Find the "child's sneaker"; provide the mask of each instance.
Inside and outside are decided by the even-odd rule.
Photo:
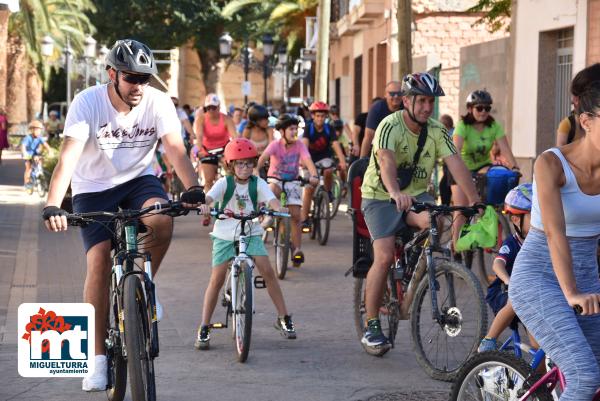
[[[275,323],[275,328],[279,330],[283,336],[289,339],[296,339],[296,334],[292,320],[291,315],[286,315],[282,317],[278,317]]]
[[[491,351],[496,351],[498,347],[497,348],[497,343],[495,338],[487,338],[487,337],[482,339],[479,346],[477,351],[480,353],[482,352]]]
[[[210,334],[209,326],[205,325],[202,325],[198,331],[197,338],[194,345],[196,349],[201,350],[208,350],[209,348]]]

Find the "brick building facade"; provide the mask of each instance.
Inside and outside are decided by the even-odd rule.
[[[353,119],[358,112],[367,110],[371,97],[384,95],[385,82],[395,79],[400,79],[398,71],[398,56],[396,8],[396,2],[392,0],[371,0],[351,1],[339,0],[338,13],[330,45],[330,80],[329,101],[340,105],[343,119]],[[460,48],[505,37],[509,34],[504,30],[494,33],[489,33],[485,25],[473,25],[481,16],[465,12],[475,2],[468,0],[451,1],[447,0],[413,0],[413,11],[412,41],[413,49],[413,70],[420,71],[441,65],[440,79],[447,96],[440,99],[439,108],[440,113],[447,113],[456,118],[463,112],[464,100],[459,98],[460,86]]]

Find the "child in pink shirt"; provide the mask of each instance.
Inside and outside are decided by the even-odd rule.
[[[301,229],[300,222],[302,199],[302,192],[301,183],[298,179],[300,164],[307,168],[311,176],[308,182],[315,187],[319,181],[316,168],[306,146],[297,138],[299,120],[289,114],[283,114],[279,118],[275,127],[281,134],[281,140],[271,142],[261,155],[258,162],[259,171],[269,159],[270,163],[267,180],[273,193],[279,198],[283,184],[287,195],[287,206],[291,215],[291,229],[292,259],[294,266],[299,267],[304,261],[304,255],[301,249]],[[271,221],[266,221],[262,226],[269,225]]]

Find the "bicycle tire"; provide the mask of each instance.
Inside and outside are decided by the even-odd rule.
[[[47,187],[44,174],[42,173],[37,177],[36,182],[36,188],[35,188],[37,193],[40,198],[44,198],[46,195],[47,191]]]
[[[123,300],[124,306],[125,332],[125,338],[127,353],[127,360],[128,372],[130,380],[130,388],[131,396],[133,401],[155,401],[156,397],[153,360],[150,355],[150,339],[148,317],[148,309],[146,305],[145,295],[139,277],[135,274],[131,274],[125,277]]]
[[[320,197],[318,199],[318,207],[319,219],[317,235],[318,243],[323,246],[327,244],[329,234],[331,217],[330,210],[330,200],[329,195],[326,191],[321,191]]]
[[[243,260],[240,265],[238,276],[235,281],[236,287],[236,296],[235,303],[233,307],[233,323],[235,330],[235,336],[234,340],[239,363],[244,363],[247,359],[249,351],[251,339],[253,310],[252,309],[253,305],[252,292],[253,285],[252,280],[252,268]]]
[[[533,383],[540,379],[539,375],[532,372],[531,368],[523,359],[518,358],[509,352],[489,351],[473,355],[458,373],[451,389],[450,396],[450,401],[463,401],[497,399],[518,400],[517,393],[526,382],[527,377],[532,375],[528,382]],[[528,401],[552,401],[553,397],[547,389],[540,387]],[[477,396],[470,397],[469,390],[472,386],[476,390]],[[493,386],[488,385],[491,380]],[[519,387],[517,381],[522,383]],[[512,370],[512,374],[508,374]]]
[[[291,225],[288,219],[278,218],[274,232],[275,240],[274,242],[275,248],[276,264],[275,262],[277,277],[282,280],[284,279],[287,271],[290,246]]]
[[[342,200],[342,191],[343,185],[338,175],[334,173],[332,185],[332,190],[333,198],[330,203],[331,207],[331,219],[335,218]]]
[[[397,301],[392,301],[390,296],[391,292],[390,284],[390,280],[387,280],[387,286],[382,299],[382,305],[379,311],[379,317],[381,324],[382,330],[388,339],[392,342],[395,337],[398,328],[399,316],[399,306]],[[354,320],[356,333],[359,341],[363,338],[366,320],[365,300],[366,278],[356,278],[354,281],[353,298]]]
[[[418,286],[413,301],[410,314],[412,339],[416,355],[417,361],[429,376],[438,380],[449,381],[453,379],[472,353],[476,350],[487,329],[487,309],[480,283],[471,271],[456,263],[444,261],[436,266],[435,275],[436,279],[438,307],[443,318],[450,320],[443,325],[431,319],[432,314],[431,295],[429,289],[429,277],[426,273]],[[433,343],[433,350],[439,351],[441,347],[445,347],[445,357],[440,360],[437,355],[433,358],[427,351],[432,348]],[[465,329],[473,325],[472,333],[465,333]],[[426,320],[432,324],[431,328],[425,329]],[[444,275],[446,286],[439,282]],[[459,279],[464,283],[461,287],[457,284]],[[450,352],[453,359],[449,360]],[[467,342],[463,341],[467,335]]]
[[[119,336],[113,336],[113,345],[111,349],[107,348],[106,353],[108,366],[109,384],[106,392],[108,401],[122,401],[125,396],[127,384],[127,363],[122,351],[122,343]],[[119,332],[118,315],[118,311],[115,298],[112,303],[109,313],[108,326],[108,330],[115,330],[115,334]],[[112,336],[109,331],[109,338]]]
[[[312,206],[311,211],[311,216],[310,218],[311,224],[310,239],[312,240],[316,239],[317,233],[318,228],[319,230],[319,221],[318,204],[317,199],[318,201],[318,192],[317,195],[313,198],[311,206]]]

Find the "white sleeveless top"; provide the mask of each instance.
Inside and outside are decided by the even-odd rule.
[[[578,185],[576,178],[569,164],[561,152],[558,148],[553,148],[546,150],[552,152],[560,159],[566,179],[565,185],[560,188],[566,227],[566,235],[573,237],[588,237],[600,235],[600,195],[588,195],[582,192]],[[533,187],[533,192],[531,218],[531,225],[535,228],[543,230],[542,218],[538,200],[536,182],[534,176]]]

